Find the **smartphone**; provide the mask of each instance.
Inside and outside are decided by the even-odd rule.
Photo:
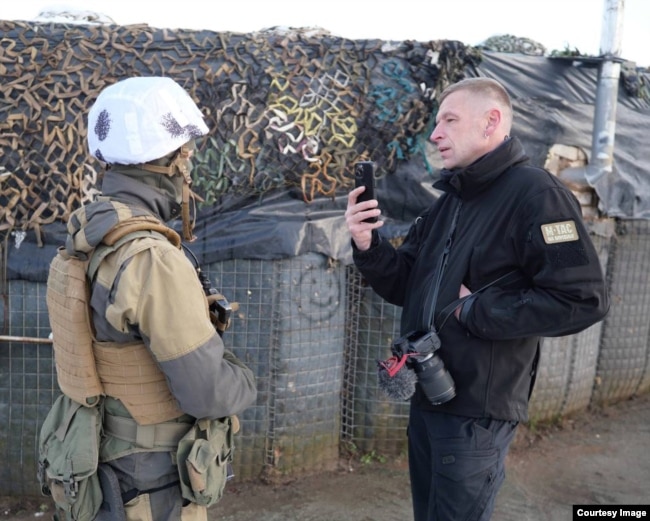
[[[355,187],[365,186],[365,191],[358,196],[357,202],[361,202],[373,199],[376,199],[375,190],[375,180],[376,164],[371,161],[360,161],[354,164]],[[378,218],[376,216],[364,220],[364,222],[376,222]]]

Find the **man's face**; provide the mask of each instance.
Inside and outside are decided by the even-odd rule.
[[[467,91],[456,91],[445,98],[440,107],[436,119],[436,126],[429,139],[436,145],[441,156],[444,168],[449,169],[466,167],[489,151],[489,140],[484,136],[488,123],[488,111],[486,103]]]

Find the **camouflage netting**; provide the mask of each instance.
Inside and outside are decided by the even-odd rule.
[[[463,76],[463,67],[480,61],[480,52],[455,41],[389,42],[378,40],[348,40],[319,31],[298,30],[270,31],[248,34],[156,29],[143,25],[126,26],[49,24],[0,21],[0,74],[1,78],[0,137],[5,172],[0,172],[0,234],[13,230],[26,231],[56,221],[66,221],[70,213],[96,193],[103,165],[88,155],[86,145],[86,114],[101,89],[128,76],[166,75],[173,78],[189,91],[202,110],[211,132],[198,146],[194,188],[213,209],[230,209],[275,190],[290,190],[306,202],[351,187],[351,165],[355,160],[372,157],[378,164],[380,177],[394,171],[399,160],[408,159],[418,145],[415,137],[429,126],[437,92]]]

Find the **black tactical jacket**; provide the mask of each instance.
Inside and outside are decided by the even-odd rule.
[[[455,211],[461,205],[457,224],[435,307],[435,324],[443,345],[437,352],[455,381],[457,395],[448,403],[432,406],[418,388],[413,398],[415,406],[460,415],[518,421],[528,420],[528,402],[534,379],[540,338],[574,334],[601,320],[609,309],[609,300],[599,258],[582,219],[580,206],[573,194],[555,177],[542,169],[531,166],[519,141],[512,138],[467,168],[441,172],[443,178],[433,185],[444,194],[413,223],[402,245],[397,250],[375,231],[370,249],[362,252],[353,247],[355,263],[376,292],[389,302],[403,307],[401,327],[402,334],[428,328],[432,290]],[[463,306],[460,322],[451,313],[462,283],[475,293]],[[508,274],[504,280],[484,289],[489,284]]]

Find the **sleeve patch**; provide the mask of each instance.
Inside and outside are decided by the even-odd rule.
[[[573,220],[559,222],[540,225],[545,244],[554,244],[566,242],[578,241],[579,239],[577,228]]]

